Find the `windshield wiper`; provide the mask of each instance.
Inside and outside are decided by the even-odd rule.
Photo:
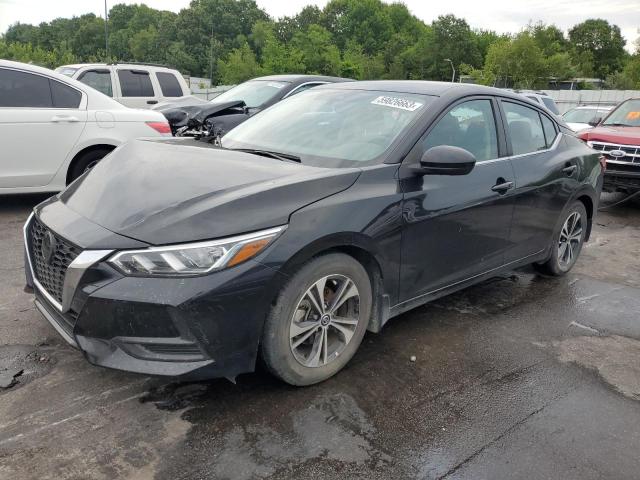
[[[604,123],[603,126],[612,126],[629,127],[634,127],[634,125],[618,122],[614,122],[610,123]]]
[[[230,149],[232,150],[244,152],[276,159],[283,161],[291,161],[301,163],[300,157],[290,154],[284,153],[265,150],[255,149]]]

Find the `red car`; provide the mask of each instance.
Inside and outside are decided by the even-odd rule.
[[[640,99],[631,99],[623,102],[592,129],[579,134],[580,138],[585,141],[591,147],[603,153],[606,160],[606,167],[604,185],[604,191],[620,191],[632,193],[640,190]]]

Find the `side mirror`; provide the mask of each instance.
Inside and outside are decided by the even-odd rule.
[[[476,160],[475,156],[467,150],[458,147],[446,145],[441,145],[430,148],[424,153],[420,161],[420,165],[412,168],[416,173],[422,175],[465,175],[471,172],[475,166]]]
[[[588,123],[590,126],[595,127],[600,124],[601,120],[602,122],[602,117],[593,117]]]

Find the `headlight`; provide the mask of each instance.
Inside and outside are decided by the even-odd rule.
[[[108,262],[115,266],[126,275],[141,276],[158,276],[199,275],[219,270],[239,264],[258,254],[283,231],[285,227],[276,227],[270,229],[239,236],[218,240],[162,247],[151,247],[146,249],[121,251],[109,258]]]
[[[587,141],[586,143],[588,147],[593,148],[593,142],[591,141]]]

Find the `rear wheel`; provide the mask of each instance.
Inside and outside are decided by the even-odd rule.
[[[104,157],[113,149],[106,148],[96,148],[98,149],[91,150],[82,154],[76,158],[69,173],[68,183],[72,182],[80,176],[91,169]]]
[[[565,274],[573,268],[581,251],[585,238],[588,226],[588,218],[584,204],[579,201],[575,201],[565,214],[559,231],[554,234],[551,250],[551,256],[545,263],[533,265],[540,271],[545,274],[556,276],[560,276]]]
[[[290,384],[299,386],[313,384],[329,378],[345,366],[357,350],[365,333],[371,313],[372,303],[372,290],[369,276],[361,264],[348,255],[336,253],[315,258],[303,266],[291,279],[280,293],[266,321],[261,347],[263,360],[271,373]]]

